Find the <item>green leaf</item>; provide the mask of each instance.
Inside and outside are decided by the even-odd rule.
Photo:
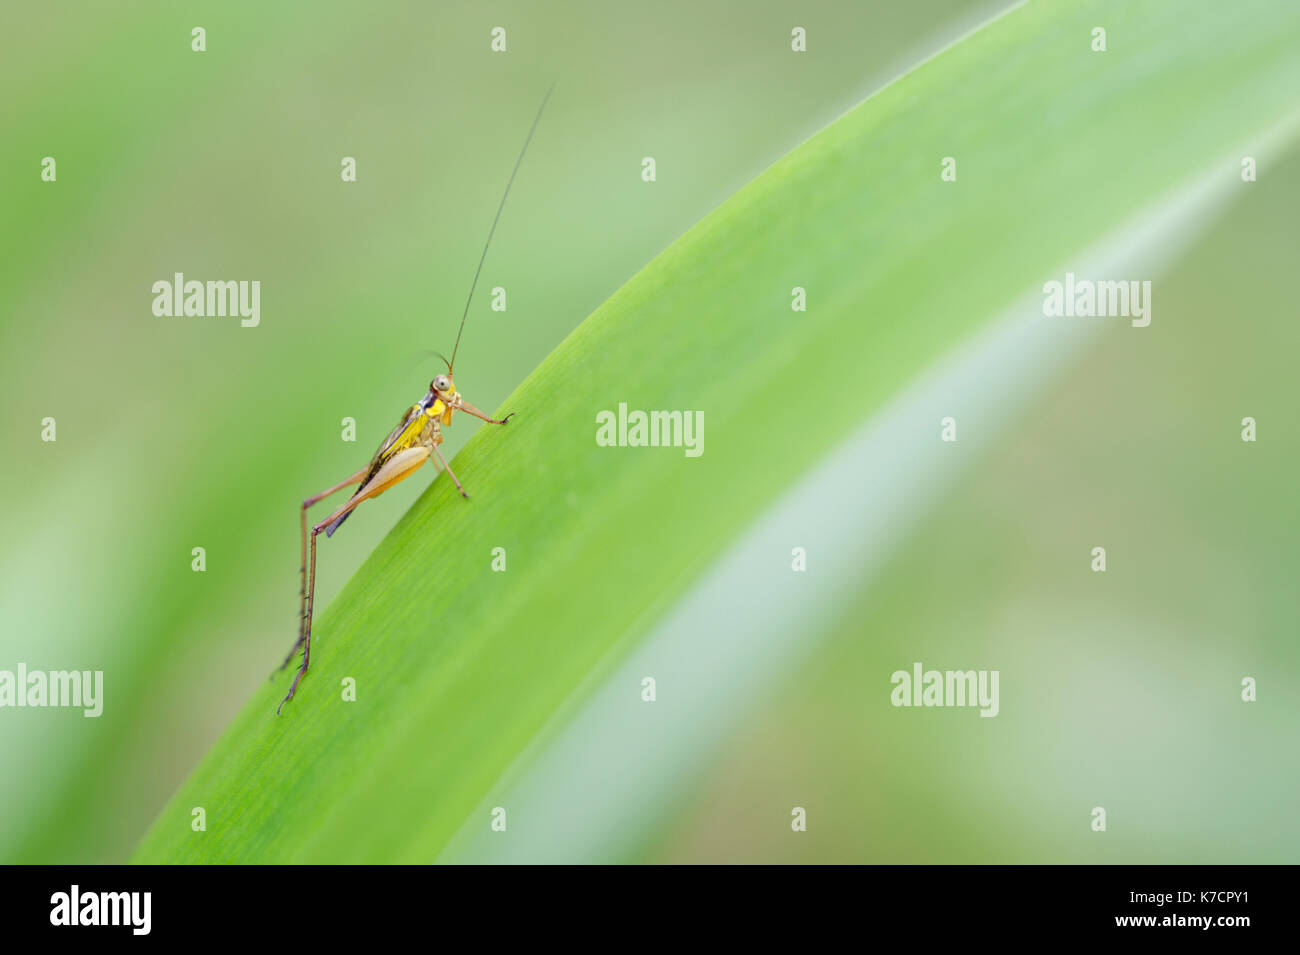
[[[1172,186],[1222,159],[1224,177],[1239,176],[1230,148],[1290,117],[1298,86],[1295,5],[1170,2],[1115,7],[1045,3],[1018,7],[887,87],[776,164],[684,235],[587,319],[502,405],[518,416],[507,428],[482,428],[452,463],[473,499],[461,501],[444,476],[427,490],[329,608],[317,614],[311,668],[295,700],[275,716],[289,673],[255,696],[156,821],[135,856],[143,862],[432,862],[506,771],[547,741],[540,733],[552,717],[580,700],[664,617],[695,579],[790,486],[924,370]],[[596,414],[619,406],[704,412],[703,455],[688,458],[681,448],[598,447]],[[807,289],[807,312],[791,311],[792,288]],[[941,159],[956,158],[957,181],[940,180]],[[1106,28],[1108,51],[1092,51],[1092,30]],[[206,810],[207,831],[191,831],[191,810]],[[341,699],[344,679],[356,679],[357,702]],[[497,546],[507,553],[504,573],[490,567]],[[321,538],[320,561],[330,560],[330,541]]]

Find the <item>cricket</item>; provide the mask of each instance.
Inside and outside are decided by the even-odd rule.
[[[323,532],[330,538],[358,506],[410,476],[432,456],[439,472],[445,471],[463,498],[469,496],[438,448],[443,440],[442,428],[451,425],[453,414],[459,410],[494,425],[506,425],[514,413],[496,420],[466,401],[455,386],[453,375],[457,353],[479,277],[512,185],[553,90],[554,83],[543,98],[506,185],[472,281],[450,359],[440,355],[448,370],[434,377],[423,396],[404,412],[398,424],[387,436],[367,466],[338,483],[302,501],[300,513],[302,552],[299,627],[297,640],[276,673],[283,672],[301,648],[302,659],[288,692],[277,708],[278,716],[286,703],[293,699],[309,665],[317,554],[317,537]],[[358,488],[343,505],[308,530],[307,516],[309,508],[339,491],[359,484]]]

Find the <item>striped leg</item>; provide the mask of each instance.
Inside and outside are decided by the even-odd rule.
[[[307,511],[311,506],[342,489],[358,483],[365,477],[367,470],[363,469],[342,482],[303,501],[301,507],[301,527],[302,563],[299,570],[301,574],[299,632],[297,640],[279,668],[272,674],[272,678],[279,672],[283,671],[305,640],[307,605]]]

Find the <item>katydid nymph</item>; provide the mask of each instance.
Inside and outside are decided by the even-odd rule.
[[[453,413],[459,410],[494,425],[506,425],[512,414],[496,420],[464,400],[453,382],[454,365],[465,323],[481,271],[509,192],[555,84],[545,95],[527,135],[501,199],[471,285],[450,360],[443,358],[447,371],[434,377],[424,395],[403,413],[401,420],[380,446],[368,465],[343,481],[301,502],[301,528],[302,552],[299,637],[277,672],[283,671],[301,648],[303,658],[288,692],[277,708],[278,715],[286,702],[292,700],[309,665],[315,582],[317,537],[323,531],[329,538],[361,502],[377,496],[412,474],[432,457],[438,469],[446,472],[463,498],[469,496],[438,449],[443,440],[442,427],[451,425]],[[342,489],[359,485],[348,501],[320,522],[308,528],[307,511],[311,506]]]

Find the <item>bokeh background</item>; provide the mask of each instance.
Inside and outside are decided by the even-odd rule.
[[[645,6],[606,3],[266,4],[8,4],[0,15],[0,253],[0,432],[6,512],[0,543],[0,667],[103,668],[111,697],[100,720],[57,710],[0,710],[0,861],[119,861],[292,642],[297,615],[298,501],[358,468],[438,366],[426,350],[449,348],[477,256],[523,132],[550,80],[560,83],[509,201],[467,327],[456,378],[472,402],[491,409],[582,319],[678,235],[775,160],[890,79],[1001,8],[996,4],[930,0],[902,4],[666,2]],[[1295,469],[1300,457],[1292,360],[1300,341],[1289,276],[1298,250],[1300,156],[1293,152],[1225,211],[1161,282],[1159,334],[1106,338],[1040,393],[1030,409],[932,509],[898,552],[807,643],[814,650],[753,700],[752,712],[710,764],[632,835],[625,858],[655,861],[1294,861],[1300,834],[1295,814],[1297,701]],[[871,685],[914,660],[964,666],[1010,641],[1061,679],[1046,685],[1003,671],[1002,706],[1054,714],[1031,725],[999,717],[997,733],[966,711],[898,712]],[[263,324],[153,318],[151,284],[181,268],[195,278],[261,279]],[[317,576],[323,608],[428,482],[424,474],[385,494],[331,541]],[[1085,822],[1097,787],[1130,829],[1122,850],[1092,837]],[[787,817],[792,804],[862,822],[801,835],[753,820]],[[1108,542],[1112,572],[1091,576],[1057,542],[1087,535]],[[789,25],[806,26],[816,55],[789,56]],[[635,189],[642,155],[657,157],[656,189]],[[1262,422],[1259,445],[1233,440],[1245,414]],[[490,54],[488,29],[508,25],[509,54]],[[509,311],[492,313],[483,289],[508,287]],[[1236,701],[1244,675],[1260,680],[1259,704]],[[339,183],[341,157],[358,157],[358,182]],[[58,184],[40,182],[39,160],[57,157]],[[190,29],[206,27],[207,53],[190,52]],[[58,419],[58,442],[39,441],[43,417]],[[357,419],[358,443],[340,441],[341,418]],[[195,544],[207,548],[207,573],[189,571]],[[454,453],[472,430],[456,427],[443,448]]]

